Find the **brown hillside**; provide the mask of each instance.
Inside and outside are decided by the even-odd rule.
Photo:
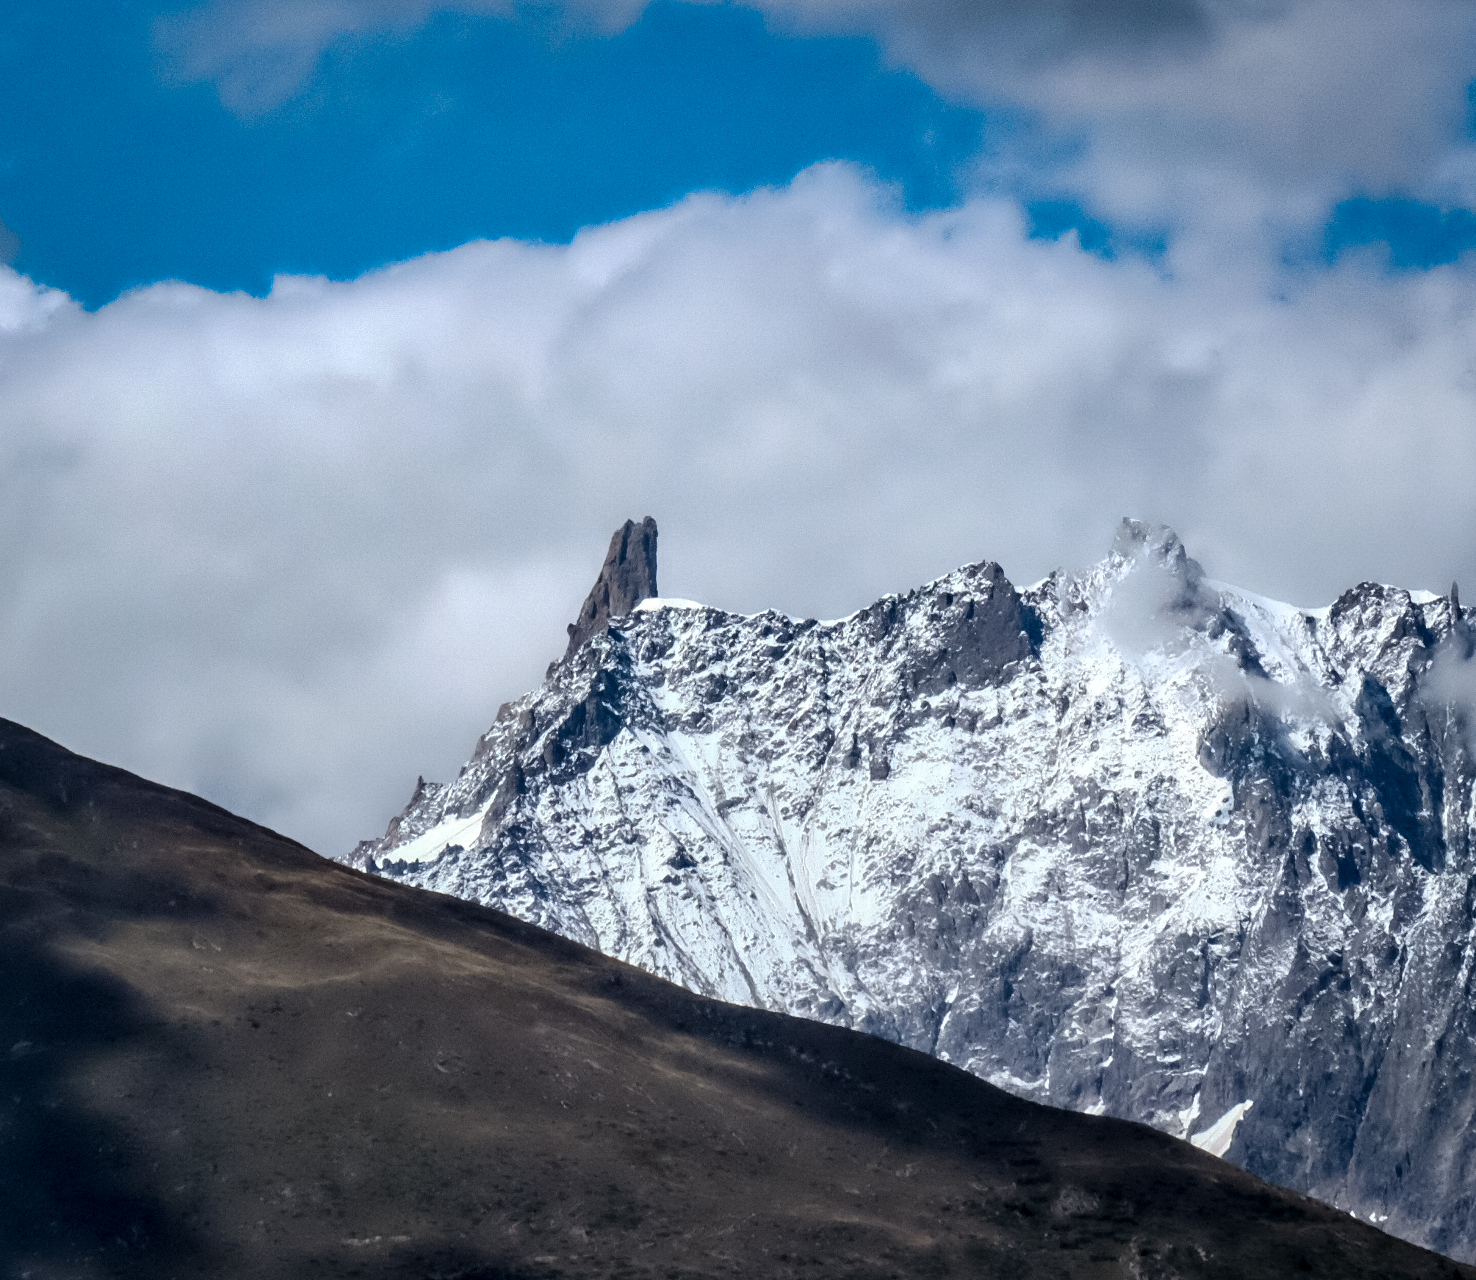
[[[503,1277],[1138,1277],[1476,1277],[1476,1271],[1430,1254],[1144,1127],[1032,1106],[933,1059],[856,1033],[708,1001],[498,913],[360,875],[200,800],[76,756],[26,729],[0,720],[0,1277],[107,1277]]]

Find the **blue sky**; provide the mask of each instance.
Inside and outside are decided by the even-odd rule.
[[[20,0],[0,24],[0,305],[0,711],[82,750],[191,789],[330,851],[377,832],[416,779],[454,771],[499,704],[537,683],[620,520],[658,518],[664,591],[736,609],[835,617],[971,560],[994,559],[1020,584],[1098,559],[1124,513],[1172,523],[1210,574],[1297,604],[1324,604],[1362,578],[1436,589],[1476,575],[1476,181],[1476,6],[1437,0],[1094,0],[748,0],[742,5],[659,0],[119,0],[62,6]]]
[[[657,4],[633,27],[612,37],[557,33],[487,17],[441,13],[416,30],[344,41],[325,51],[312,79],[287,100],[244,119],[224,108],[212,83],[170,84],[155,47],[153,16],[145,5],[95,1],[79,6],[21,5],[0,39],[0,114],[10,122],[0,173],[0,217],[20,239],[17,268],[96,307],[131,286],[175,277],[217,289],[264,292],[277,272],[346,276],[484,236],[567,241],[578,228],[662,206],[700,188],[738,192],[786,181],[814,161],[843,157],[869,167],[917,209],[954,203],[973,157],[1006,125],[967,105],[945,101],[906,70],[883,67],[877,45],[863,38],[775,38],[753,10]]]
[[[787,180],[817,160],[851,159],[898,188],[910,210],[948,207],[979,185],[1007,190],[1023,203],[1034,235],[1055,237],[1074,229],[1091,252],[1159,254],[1172,231],[1171,210],[1124,228],[1096,215],[1087,192],[1060,188],[1059,159],[1074,149],[1071,130],[1053,130],[1003,96],[985,107],[963,94],[942,95],[863,35],[775,34],[755,10],[662,2],[614,36],[469,13],[435,12],[416,26],[347,35],[323,48],[310,75],[268,106],[232,112],[210,79],[182,83],[158,37],[160,12],[146,4],[95,1],[73,6],[17,4],[0,31],[0,115],[9,122],[0,159],[0,219],[20,242],[14,266],[95,308],[130,287],[175,277],[215,289],[264,293],[277,272],[352,277],[374,267],[489,236],[565,242],[580,228],[670,204],[692,190],[744,191]],[[1476,243],[1472,214],[1394,192],[1348,190],[1326,206],[1321,258],[1333,259],[1350,246],[1385,244],[1391,265],[1405,270],[1449,262]],[[988,166],[1003,153],[1013,161],[1004,171]]]

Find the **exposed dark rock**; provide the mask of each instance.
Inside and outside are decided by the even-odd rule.
[[[914,691],[920,696],[933,696],[959,683],[967,689],[1002,682],[1011,664],[1031,657],[1033,650],[1032,640],[1019,595],[998,564],[987,563],[972,567],[966,573],[967,591],[924,596],[911,607],[928,609],[932,625],[929,630],[930,650],[916,654],[911,665]],[[1032,618],[1037,630],[1039,618]]]
[[[573,654],[593,635],[605,628],[611,618],[627,615],[642,600],[657,596],[657,525],[652,517],[647,516],[639,525],[629,519],[612,537],[607,555],[596,582],[582,606],[578,619],[568,627],[569,639],[566,656]]]

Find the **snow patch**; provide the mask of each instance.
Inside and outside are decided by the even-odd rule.
[[[407,863],[433,862],[447,848],[453,844],[466,848],[475,838],[484,820],[486,811],[485,807],[469,817],[451,817],[403,845],[387,850],[381,856],[381,861],[397,861]]]
[[[1190,1106],[1177,1112],[1180,1123],[1179,1136],[1187,1138],[1190,1130],[1198,1118],[1200,1109],[1200,1093],[1196,1091]]]
[[[1214,1156],[1223,1158],[1232,1143],[1236,1128],[1245,1115],[1254,1105],[1253,1100],[1247,1100],[1232,1107],[1218,1120],[1208,1128],[1190,1138],[1192,1144]]]

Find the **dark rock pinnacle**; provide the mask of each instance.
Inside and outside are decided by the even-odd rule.
[[[629,519],[613,536],[599,576],[582,607],[577,621],[568,627],[569,641],[566,657],[578,650],[589,637],[605,628],[610,618],[628,614],[640,601],[657,595],[657,524],[649,515],[638,525]]]

